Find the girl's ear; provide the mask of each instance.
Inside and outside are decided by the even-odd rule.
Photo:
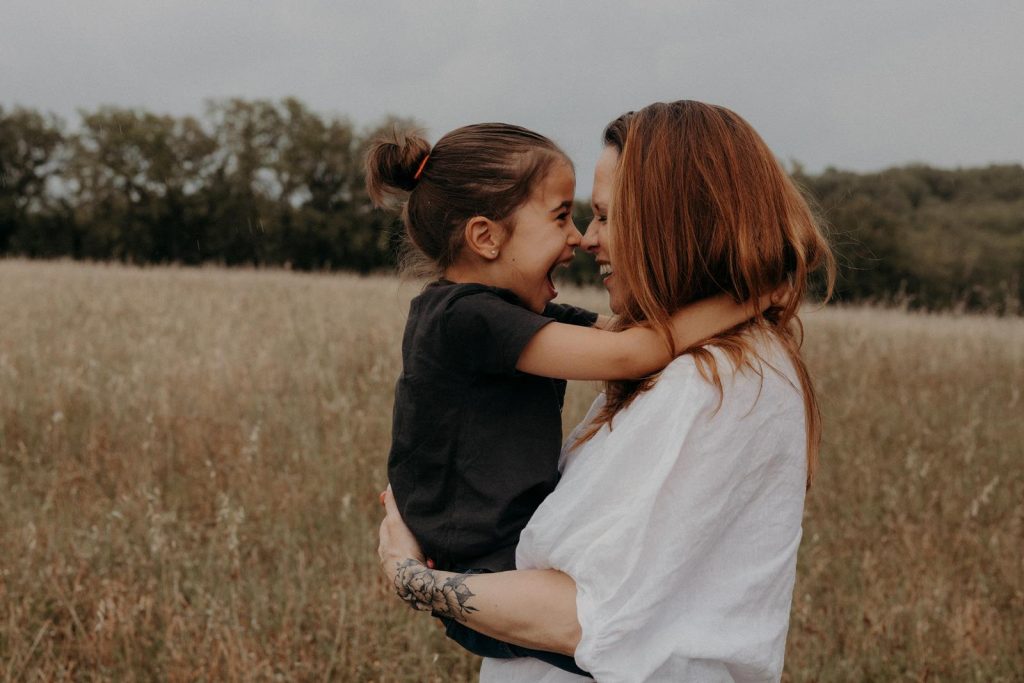
[[[468,220],[465,227],[465,246],[468,250],[487,261],[492,261],[497,259],[500,253],[500,249],[506,236],[506,231],[501,225],[490,219],[480,216],[476,216]]]

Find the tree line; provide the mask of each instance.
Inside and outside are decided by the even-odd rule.
[[[135,109],[108,107],[81,113],[73,130],[57,117],[26,108],[0,109],[0,255],[158,263],[284,266],[299,269],[347,269],[364,273],[394,267],[402,230],[393,215],[371,209],[364,187],[362,157],[368,141],[382,130],[414,124],[410,119],[389,118],[363,130],[342,116],[322,116],[291,97],[280,101],[231,99],[210,102],[201,117],[160,115]],[[870,174],[831,169],[812,175],[797,165],[791,170],[827,225],[841,264],[836,298],[847,301],[893,301],[931,309],[957,307],[1019,314],[1024,291],[1024,168],[1020,164],[949,170],[914,164]],[[590,259],[578,258],[567,276],[583,284],[598,279]],[[590,219],[587,203],[579,202],[575,216],[582,229]]]

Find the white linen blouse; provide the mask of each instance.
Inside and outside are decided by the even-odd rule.
[[[570,444],[605,402],[599,395],[581,425],[568,438],[562,452],[562,479],[525,527],[517,552],[517,568],[556,568],[570,575],[577,584],[577,614],[583,632],[574,659],[599,682],[712,681],[776,681],[780,679],[800,540],[806,476],[805,410],[795,370],[779,343],[765,337],[755,344],[765,362],[762,376],[748,368],[737,372],[721,351],[712,348],[725,393],[702,378],[692,356],[680,356],[667,367],[654,387],[641,395],[589,441],[574,451]],[[587,680],[531,658],[483,661],[481,683],[557,683]]]

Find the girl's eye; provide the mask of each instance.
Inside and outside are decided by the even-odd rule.
[[[557,220],[561,222],[563,222],[569,218],[569,213],[567,212],[563,212],[557,216]]]

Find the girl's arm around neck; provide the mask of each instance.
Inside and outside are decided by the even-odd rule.
[[[652,328],[639,326],[616,332],[550,322],[537,332],[524,349],[516,365],[519,371],[545,377],[579,380],[612,380],[641,378],[662,370],[673,358],[662,336]],[[750,302],[738,304],[724,294],[696,302],[676,312],[671,319],[675,348],[683,350],[746,321],[758,312]],[[766,297],[760,310],[766,308],[770,302]]]

